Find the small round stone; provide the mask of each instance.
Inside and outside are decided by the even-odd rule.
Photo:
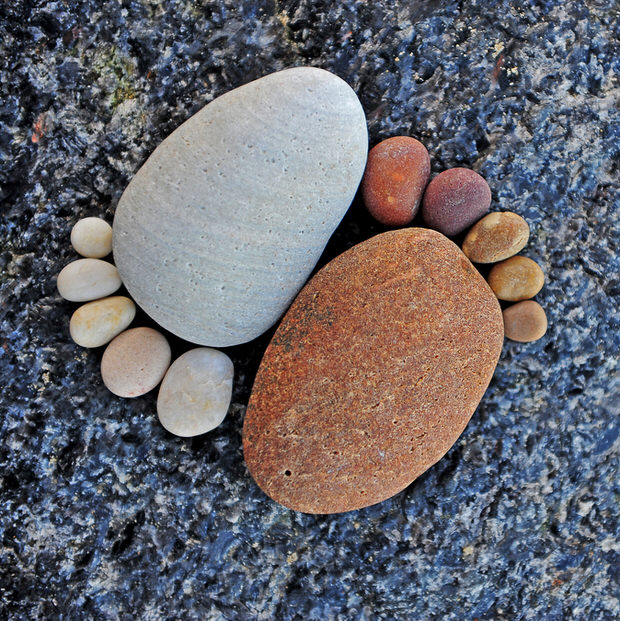
[[[106,256],[112,252],[112,228],[105,220],[95,217],[88,217],[78,221],[74,226],[71,232],[71,243],[75,250],[82,256],[92,258],[101,258]]]
[[[540,339],[546,332],[548,324],[545,312],[541,306],[536,302],[532,300],[527,300],[515,304],[507,308],[503,312],[505,337],[518,342],[531,342]]]
[[[160,422],[169,432],[182,437],[191,437],[203,434],[217,427],[224,420],[231,400],[234,370],[232,361],[226,354],[211,348],[196,348],[185,353],[172,364],[165,377],[160,388],[157,403],[157,409]]]
[[[380,142],[370,151],[362,183],[362,190],[364,202],[368,210],[375,219],[384,224],[392,226],[405,225],[412,221],[417,212],[430,175],[430,158],[428,152],[422,143],[408,136],[396,136]]]
[[[73,314],[70,321],[70,333],[73,340],[79,345],[90,348],[98,347],[106,344],[121,332],[127,328],[135,316],[136,308],[132,300],[123,296],[114,296],[90,302],[79,307]]]
[[[536,295],[541,289],[544,283],[544,275],[542,270],[536,262],[524,256],[514,256],[493,266],[488,274],[488,282],[498,299],[506,301],[519,301],[528,299]]]
[[[123,332],[111,341],[104,352],[101,363],[101,373],[104,384],[112,393],[120,397],[131,398],[146,394],[160,383],[170,365],[171,357],[171,349],[165,337],[159,331],[146,327],[138,327]]]
[[[70,263],[59,273],[57,280],[57,287],[60,294],[64,299],[75,302],[80,302],[94,300],[110,295],[119,289],[121,285],[121,279],[115,266],[110,263],[96,259],[87,258],[77,260]]]
[[[453,168],[442,172],[429,183],[424,194],[422,206],[422,212],[424,220],[429,227],[449,236],[457,235],[466,229],[479,219],[488,211],[491,201],[491,192],[486,180],[473,170],[462,168]]]
[[[478,263],[493,263],[504,260],[520,252],[526,246],[529,236],[529,227],[526,221],[520,216],[512,212],[495,212],[487,215],[477,222],[470,230],[464,239],[462,249],[465,255],[472,261]]]

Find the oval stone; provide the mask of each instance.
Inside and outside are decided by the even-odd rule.
[[[232,394],[234,371],[233,363],[227,355],[220,351],[210,348],[196,348],[185,353],[175,360],[166,374],[161,385],[157,401],[157,411],[159,419],[164,428],[175,435],[183,437],[191,437],[203,434],[219,426],[226,416],[230,403]]]
[[[106,344],[128,327],[135,317],[136,307],[132,300],[124,296],[112,296],[84,304],[77,309],[73,314],[70,321],[70,333],[73,340],[79,345],[89,348],[99,347]]]
[[[525,300],[517,303],[507,308],[503,311],[505,335],[509,340],[526,343],[538,340],[546,333],[548,325],[547,318],[544,309],[536,302],[532,300]]]
[[[105,261],[91,258],[86,258],[71,262],[60,271],[57,280],[57,287],[60,294],[64,299],[75,302],[89,301],[108,296],[118,290],[121,285],[121,279],[115,266]]]
[[[115,261],[124,284],[137,303],[161,326],[188,341],[202,345],[229,346],[249,341],[263,333],[282,315],[313,269],[326,243],[352,201],[364,171],[368,142],[364,111],[354,91],[339,77],[321,69],[302,67],[274,73],[220,96],[184,123],[155,150],[125,190],[115,213],[113,243]]]
[[[488,275],[488,282],[498,299],[505,301],[520,301],[534,297],[542,288],[544,284],[544,273],[538,264],[530,258],[519,255],[505,260],[494,265]]]
[[[526,221],[516,213],[510,212],[496,212],[487,215],[477,222],[468,232],[463,242],[462,249],[466,256],[472,261],[478,263],[492,263],[504,260],[520,252],[526,246],[529,236],[529,227]]]
[[[259,486],[276,501],[295,510],[311,513],[344,512],[377,503],[401,491],[446,453],[463,431],[488,386],[502,348],[503,324],[501,309],[490,288],[458,247],[438,232],[411,227],[378,235],[348,250],[320,270],[301,291],[284,318],[267,349],[257,375],[244,422],[244,453],[248,468]]]
[[[112,252],[112,241],[113,233],[112,228],[105,220],[95,217],[88,217],[79,220],[74,226],[71,232],[71,243],[75,250],[83,256],[93,258],[101,258],[106,256]]]

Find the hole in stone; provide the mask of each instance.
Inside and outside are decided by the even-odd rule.
[[[284,476],[291,476],[291,474],[292,474],[290,470],[285,470],[284,474],[286,475]]]

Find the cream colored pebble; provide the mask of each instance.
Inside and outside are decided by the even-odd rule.
[[[116,267],[110,263],[98,259],[86,258],[70,262],[59,274],[57,280],[57,287],[60,294],[64,299],[75,302],[80,302],[94,300],[110,295],[119,289],[122,283]]]
[[[92,258],[101,258],[106,256],[112,252],[112,228],[105,220],[95,217],[88,217],[78,221],[74,226],[71,232],[71,243],[75,250],[82,256]]]
[[[70,321],[70,333],[73,340],[79,345],[90,348],[98,347],[106,344],[121,332],[127,328],[135,316],[136,308],[132,300],[123,296],[114,296],[90,302],[79,307],[74,313]]]
[[[128,398],[138,397],[152,390],[163,378],[170,364],[171,358],[171,350],[167,340],[160,332],[151,328],[143,327],[137,327],[123,332],[113,339],[106,348],[101,363],[101,373],[104,384],[112,393],[118,396]]]
[[[165,377],[160,388],[157,403],[157,411],[160,422],[169,432],[182,437],[191,437],[203,434],[217,427],[224,420],[231,401],[234,370],[233,363],[227,355],[220,351],[209,348],[196,348],[185,353],[172,364]]]

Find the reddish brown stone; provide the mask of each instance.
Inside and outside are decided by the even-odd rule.
[[[528,300],[514,304],[503,311],[505,334],[506,338],[516,341],[525,343],[534,341],[540,339],[546,333],[548,325],[546,315],[544,309],[536,302],[532,300]]]
[[[423,198],[422,213],[424,220],[429,227],[451,236],[459,234],[479,219],[488,211],[491,201],[491,192],[486,180],[473,170],[462,168],[451,168],[437,175],[428,185]]]
[[[244,422],[244,452],[249,469],[259,486],[276,501],[292,509],[310,513],[342,512],[374,504],[398,493],[443,456],[464,430],[491,378],[502,347],[503,323],[500,307],[488,285],[457,246],[436,231],[410,228],[383,233],[348,250],[319,271],[299,294],[272,339],[258,372]]]
[[[392,226],[401,226],[409,223],[417,213],[423,193],[430,175],[430,159],[427,150],[419,141],[407,136],[397,136],[383,141],[371,149],[362,183],[362,190],[364,202],[371,215],[381,223]]]

